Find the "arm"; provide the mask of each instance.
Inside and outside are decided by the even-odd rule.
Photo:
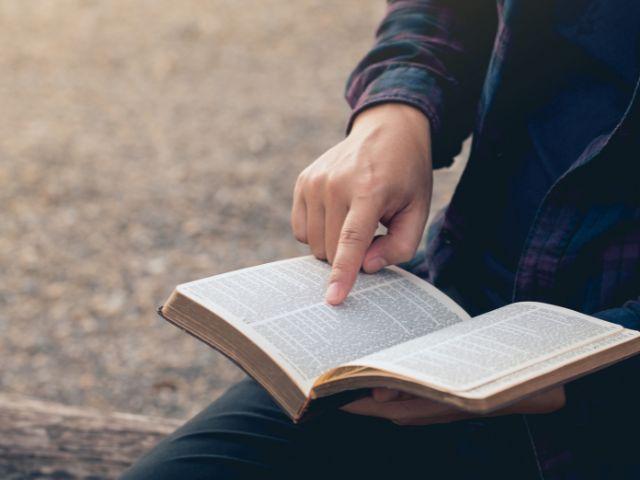
[[[387,265],[410,260],[414,255],[426,224],[431,196],[432,172],[432,150],[437,166],[448,164],[470,132],[488,57],[495,34],[496,14],[494,0],[409,0],[389,2],[389,9],[378,32],[376,45],[360,64],[350,78],[347,96],[354,109],[346,138],[319,158],[301,173],[296,183],[291,218],[294,235],[300,241],[309,244],[314,255],[332,263],[332,272],[326,298],[330,304],[339,304],[346,298],[360,269],[373,273]],[[387,234],[373,240],[379,221],[387,227]]]
[[[378,30],[374,47],[357,66],[347,82],[346,98],[353,110],[348,126],[349,131],[357,114],[370,107],[385,102],[405,103],[418,109],[428,118],[431,130],[434,167],[449,165],[460,149],[462,141],[471,133],[477,105],[497,26],[497,16],[495,0],[390,0],[387,13]]]

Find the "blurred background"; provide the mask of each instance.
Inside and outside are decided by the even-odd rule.
[[[0,392],[21,394],[71,405],[182,418],[196,413],[243,374],[220,355],[158,318],[155,311],[176,284],[217,273],[306,253],[289,232],[291,189],[300,170],[343,137],[349,110],[342,97],[346,77],[371,44],[375,28],[383,14],[385,1],[303,0],[0,0]],[[434,210],[446,203],[463,164],[460,160],[452,170],[437,173]]]

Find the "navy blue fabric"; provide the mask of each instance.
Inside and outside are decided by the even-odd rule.
[[[365,479],[369,480],[402,478],[423,479],[462,479],[481,478],[530,480],[538,478],[535,460],[522,416],[511,416],[479,421],[420,427],[401,427],[387,421],[333,411],[299,425],[293,424],[260,386],[251,380],[245,380],[233,387],[222,397],[158,445],[122,476],[122,480],[303,479]]]
[[[419,108],[430,120],[434,168],[450,165],[465,138],[474,133],[469,161],[444,218],[441,232],[430,245],[423,265],[418,268],[424,277],[441,288],[462,289],[475,314],[514,300],[535,300],[549,302],[640,328],[640,177],[637,173],[637,153],[640,148],[640,102],[638,98],[640,61],[640,3],[635,0],[388,0],[389,8],[377,32],[375,44],[350,76],[345,95],[353,110],[348,129],[361,111],[384,102],[400,102]],[[469,278],[488,279],[493,296],[473,285],[459,285]],[[497,261],[487,275],[487,254]],[[509,287],[514,262],[518,267]],[[556,178],[570,164],[566,175]]]
[[[524,103],[521,109],[513,113],[510,126],[505,126],[503,133],[496,142],[496,148],[504,165],[503,174],[496,178],[503,183],[493,182],[489,187],[502,193],[499,201],[502,207],[487,225],[484,244],[474,282],[470,287],[477,290],[467,295],[476,299],[476,311],[487,311],[511,302],[518,263],[538,209],[551,188],[579,157],[593,138],[613,130],[623,117],[630,101],[635,81],[640,73],[637,62],[626,60],[612,66],[604,65],[594,68],[593,64],[582,61],[564,63],[556,70],[553,87],[544,87],[548,91],[544,102],[533,106]],[[628,12],[640,24],[640,10]]]

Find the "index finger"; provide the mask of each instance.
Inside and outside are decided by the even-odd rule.
[[[325,298],[329,304],[337,305],[343,302],[354,284],[358,273],[363,263],[366,252],[372,241],[378,225],[379,216],[376,206],[370,203],[360,202],[353,204],[346,216],[340,235],[332,266],[332,270]]]

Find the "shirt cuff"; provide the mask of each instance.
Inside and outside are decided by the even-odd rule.
[[[598,318],[623,326],[623,327],[635,330],[640,330],[640,301],[629,301],[621,307],[608,309],[593,314],[594,317]]]
[[[346,96],[347,100],[353,109],[347,124],[346,133],[350,132],[356,117],[363,111],[374,106],[386,103],[400,103],[412,106],[422,112],[429,119],[431,138],[433,167],[438,168],[450,166],[459,150],[448,139],[448,135],[443,131],[441,111],[442,107],[443,93],[441,86],[429,70],[421,67],[401,65],[387,65],[382,73],[376,69],[366,70],[350,80]]]

